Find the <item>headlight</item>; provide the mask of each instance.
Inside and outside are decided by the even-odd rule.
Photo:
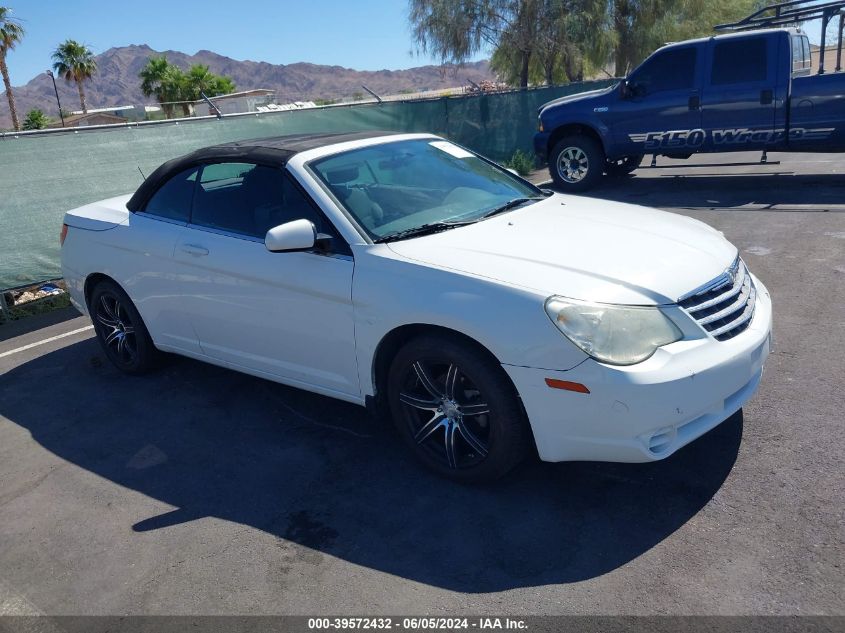
[[[573,343],[593,358],[601,362],[616,365],[632,365],[650,358],[659,347],[679,340],[684,336],[677,326],[656,307],[622,306],[581,302],[560,297],[550,297],[545,304],[546,311],[553,322]]]

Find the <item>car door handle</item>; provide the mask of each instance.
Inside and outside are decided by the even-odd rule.
[[[209,250],[201,246],[190,244],[183,244],[180,248],[182,251],[196,257],[205,256],[209,255]]]
[[[773,90],[762,90],[760,96],[760,104],[765,105],[771,105],[773,102]]]
[[[689,97],[689,110],[694,111],[698,111],[701,107],[701,99],[699,95],[694,95]]]

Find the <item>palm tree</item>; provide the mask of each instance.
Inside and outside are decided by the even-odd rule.
[[[51,56],[54,62],[53,69],[67,81],[73,81],[77,84],[82,111],[87,114],[87,107],[83,84],[86,80],[91,78],[98,68],[92,52],[88,47],[69,38],[57,47]]]
[[[17,43],[21,41],[24,35],[24,30],[17,20],[11,17],[11,8],[0,6],[0,68],[14,128],[17,132],[21,129],[15,104],[10,80],[6,63],[6,56],[8,52],[14,48]]]
[[[198,101],[204,92],[208,97],[232,92],[236,89],[230,78],[216,75],[209,70],[208,66],[197,64],[192,66],[186,74],[180,68],[167,61],[166,56],[150,57],[138,75],[141,80],[141,90],[145,96],[155,96],[169,119],[173,114],[176,103],[181,105],[184,116],[191,116],[192,101]]]
[[[236,87],[232,79],[226,76],[217,76],[215,84],[211,92],[206,93],[207,96],[214,96],[234,93],[236,91]]]
[[[189,69],[185,77],[186,89],[186,97],[194,101],[201,99],[201,93],[204,93],[208,96],[214,96],[213,92],[217,88],[218,78],[215,74],[211,73],[207,65],[195,64]]]
[[[146,64],[139,73],[139,77],[142,81],[141,86],[142,93],[147,97],[154,96],[161,105],[167,118],[171,118],[173,113],[173,102],[180,100],[181,71],[167,60],[165,55],[149,58]]]
[[[194,64],[183,77],[183,99],[191,101],[199,101],[203,94],[207,97],[211,97],[223,94],[234,92],[235,86],[230,78],[212,73],[207,65]]]

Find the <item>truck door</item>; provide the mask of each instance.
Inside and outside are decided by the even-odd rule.
[[[632,72],[627,81],[627,89],[620,92],[620,98],[616,105],[605,115],[612,128],[615,148],[608,152],[610,157],[654,153],[675,153],[682,154],[694,152],[704,139],[701,132],[700,91],[704,47],[701,43],[680,46],[671,46],[657,51]]]
[[[788,87],[778,85],[777,69],[779,38],[771,35],[739,35],[711,41],[702,100],[702,118],[707,137],[708,150],[717,151],[737,151],[745,149],[762,149],[782,142],[785,134],[785,122],[775,120],[778,113],[785,114],[783,93]]]

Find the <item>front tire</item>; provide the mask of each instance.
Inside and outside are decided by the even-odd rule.
[[[89,310],[98,340],[105,354],[118,369],[127,374],[136,375],[145,373],[157,365],[161,354],[155,347],[147,329],[136,308],[126,293],[113,281],[100,281],[93,290],[89,302]]]
[[[450,337],[429,335],[413,339],[398,352],[391,365],[387,388],[391,413],[400,435],[418,459],[431,470],[452,480],[467,483],[489,482],[501,478],[521,462],[529,452],[530,436],[528,425],[514,389],[504,370],[483,352],[472,345]]]
[[[554,147],[551,153],[549,163],[550,174],[556,186],[565,193],[586,191],[598,184],[603,174],[606,163],[604,151],[600,143],[591,137],[579,134],[562,138]]]

